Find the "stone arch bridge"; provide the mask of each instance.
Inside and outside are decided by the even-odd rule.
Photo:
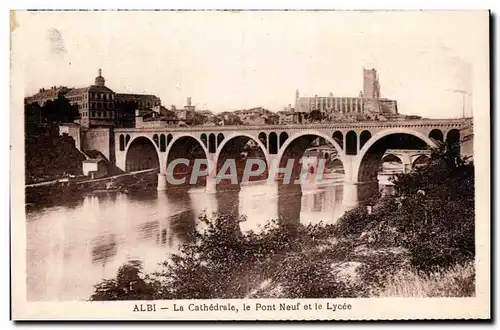
[[[471,119],[443,119],[435,120],[424,120],[392,121],[379,121],[344,123],[247,126],[200,126],[188,128],[157,127],[151,128],[125,128],[115,129],[115,145],[116,165],[124,171],[159,167],[158,190],[166,187],[165,173],[168,162],[185,154],[187,150],[195,150],[201,156],[219,165],[222,158],[231,152],[240,151],[250,139],[258,146],[267,165],[273,162],[281,162],[289,154],[302,154],[314,139],[320,138],[335,147],[344,172],[343,206],[348,209],[356,206],[359,202],[367,199],[378,189],[377,172],[386,151],[390,149],[410,149],[423,150],[432,148],[444,143],[458,143],[460,139],[460,130],[471,123]]]

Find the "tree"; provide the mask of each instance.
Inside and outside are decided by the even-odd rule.
[[[25,125],[36,124],[40,124],[42,120],[42,110],[38,103],[33,103],[29,104],[25,104]]]
[[[56,99],[47,101],[41,108],[42,117],[46,123],[51,123],[72,122],[76,119],[80,118],[79,110],[75,105],[71,105],[69,101],[63,96],[60,96]]]
[[[388,215],[389,220],[405,237],[405,245],[410,251],[412,255],[412,263],[419,268],[427,270],[437,267],[444,267],[474,259],[475,249],[474,229],[475,213],[474,166],[472,162],[457,158],[453,151],[440,149],[433,152],[431,162],[426,166],[409,173],[397,175],[394,182],[395,192],[402,205],[396,211]]]
[[[321,121],[323,117],[321,111],[317,110],[312,110],[310,114],[310,118],[314,121]]]

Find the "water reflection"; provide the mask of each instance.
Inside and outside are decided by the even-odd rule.
[[[279,198],[278,199],[278,211],[279,217],[284,223],[292,225],[297,225],[300,221],[300,213],[302,205],[302,187],[299,185],[287,185],[279,184],[278,187]]]
[[[142,260],[145,272],[155,271],[159,263],[168,259],[170,253],[176,253],[180,244],[188,239],[195,229],[200,229],[201,223],[198,218],[202,213],[210,216],[215,212],[230,214],[233,218],[243,214],[247,219],[239,225],[243,232],[257,230],[271,219],[281,219],[290,224],[306,224],[319,222],[332,223],[340,216],[342,196],[342,186],[323,187],[313,190],[305,189],[299,185],[255,183],[241,186],[226,186],[214,193],[205,193],[204,187],[174,187],[165,191],[142,191],[128,194],[118,193],[108,193],[79,196],[79,200],[55,205],[50,203],[27,209],[27,283],[29,300],[87,300],[95,284],[103,279],[115,277],[118,267],[130,260]]]

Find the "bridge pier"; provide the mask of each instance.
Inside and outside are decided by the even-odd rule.
[[[209,152],[207,156],[208,156],[208,164],[209,164],[207,169],[208,173],[206,177],[206,183],[205,192],[208,193],[216,193],[217,189],[216,179],[217,171],[217,156],[215,153],[211,153]]]
[[[158,173],[157,191],[165,191],[167,188],[167,184],[166,173],[162,172]]]
[[[216,193],[217,190],[216,185],[216,179],[214,174],[210,173],[208,174],[206,178],[206,183],[205,192],[210,193]]]
[[[345,181],[343,185],[343,195],[342,208],[345,212],[355,208],[359,205],[358,194],[358,185],[356,182],[350,181]]]

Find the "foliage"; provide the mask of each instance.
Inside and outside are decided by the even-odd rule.
[[[202,215],[199,220],[204,228],[194,232],[178,253],[168,258],[154,274],[143,281],[148,288],[135,296],[158,299],[247,298],[252,291],[260,298],[284,297],[288,298],[357,297],[388,294],[386,290],[402,293],[405,289],[412,295],[438,296],[443,295],[472,295],[474,291],[474,273],[472,263],[474,259],[474,166],[448,154],[436,152],[428,166],[411,173],[398,175],[395,182],[396,196],[382,198],[369,213],[362,207],[349,211],[334,224],[304,225],[277,220],[270,221],[258,232],[241,233],[238,224],[246,219],[228,214],[216,214],[211,218]],[[96,287],[96,295],[101,299],[115,299],[126,285],[120,282],[119,276]],[[338,268],[348,268],[354,264],[356,269],[347,280],[341,275]],[[418,294],[422,283],[428,288]]]
[[[26,122],[30,122],[37,121],[35,118],[39,117],[39,120],[44,123],[53,123],[72,122],[80,117],[80,115],[77,107],[73,105],[63,96],[59,96],[56,100],[49,100],[45,102],[43,106],[39,107],[38,103],[28,104],[25,105],[25,118]]]
[[[323,119],[324,119],[323,113],[321,111],[317,110],[314,110],[310,112],[310,119],[313,121],[319,122],[320,121]]]
[[[53,178],[58,178],[65,174],[79,175],[82,174],[82,162],[85,158],[82,153],[77,150],[75,146],[75,141],[70,136],[59,136],[49,128],[38,127],[36,130],[36,135],[27,135],[25,138],[25,169],[26,182],[29,183],[39,180],[43,181]]]
[[[117,273],[116,279],[106,280],[96,285],[94,293],[90,297],[90,301],[111,300],[152,300],[158,288],[158,283],[152,280],[150,280],[148,276],[144,277],[142,275],[142,267],[140,262],[136,260],[133,260],[120,267]]]
[[[389,224],[405,235],[404,246],[410,250],[413,264],[420,269],[429,270],[436,267],[446,267],[454,264],[473,260],[475,252],[474,225],[475,218],[474,207],[474,165],[439,150],[432,155],[432,160],[428,166],[408,174],[398,175],[395,181],[395,189],[400,201],[400,205],[395,212],[388,214],[387,219]]]

